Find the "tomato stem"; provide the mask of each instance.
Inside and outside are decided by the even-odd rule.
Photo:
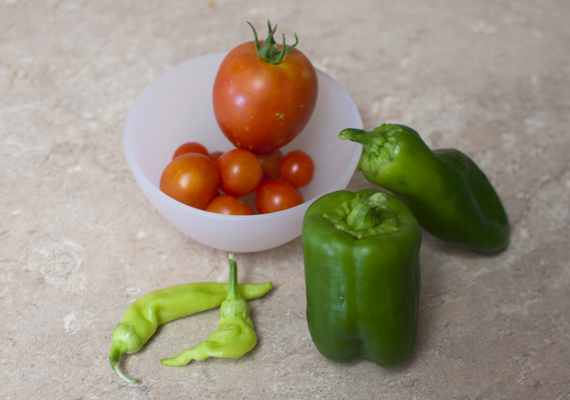
[[[293,50],[297,45],[299,41],[296,33],[294,34],[296,41],[293,45],[287,47],[285,43],[285,34],[283,34],[283,44],[280,50],[274,38],[277,27],[277,24],[273,29],[270,22],[268,19],[268,28],[269,32],[268,36],[260,47],[257,33],[253,25],[249,22],[247,22],[251,27],[254,34],[256,50],[261,60],[275,65],[281,62],[286,54]]]

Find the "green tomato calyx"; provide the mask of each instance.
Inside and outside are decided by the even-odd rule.
[[[285,34],[283,34],[283,43],[281,49],[278,46],[274,38],[277,27],[277,24],[273,29],[269,20],[268,21],[268,28],[269,32],[268,36],[260,47],[256,30],[250,22],[247,22],[251,27],[253,31],[255,40],[254,42],[256,47],[257,52],[261,60],[276,65],[282,61],[286,54],[293,50],[297,45],[299,41],[296,33],[294,34],[296,41],[293,45],[287,47],[285,43]]]

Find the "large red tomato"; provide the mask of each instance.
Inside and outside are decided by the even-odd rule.
[[[213,90],[213,103],[215,115],[220,128],[229,140],[237,147],[247,149],[257,154],[269,153],[287,144],[301,132],[307,124],[314,110],[318,90],[317,75],[309,59],[295,47],[297,42],[291,46],[285,46],[285,54],[281,57],[283,46],[275,43],[273,37],[274,31],[269,23],[270,34],[264,42],[258,41],[254,30],[256,40],[242,44],[233,49],[223,60],[216,77]]]

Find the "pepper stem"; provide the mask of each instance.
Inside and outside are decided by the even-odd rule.
[[[354,142],[360,143],[364,146],[371,145],[375,146],[382,145],[386,142],[388,138],[388,134],[391,133],[391,126],[382,125],[382,126],[371,131],[366,131],[362,129],[349,128],[343,130],[339,133],[339,137],[342,141],[348,139]]]
[[[229,268],[230,268],[228,285],[227,290],[227,296],[226,300],[236,300],[241,298],[238,288],[237,268],[237,264],[233,257],[233,253],[229,253]]]
[[[350,128],[346,128],[348,129],[343,129],[339,134],[339,138],[342,140],[350,139],[348,140],[360,142],[361,139],[358,137],[367,132],[362,129]]]
[[[138,380],[127,377],[121,370],[119,366],[119,362],[122,354],[124,352],[121,345],[122,344],[114,343],[111,348],[109,357],[110,363],[112,367],[118,374],[121,378],[130,383],[138,383]]]
[[[129,383],[133,383],[134,384],[139,382],[138,379],[135,379],[127,377],[120,369],[118,364],[117,364],[113,367],[120,377]]]
[[[357,239],[361,239],[370,236],[395,232],[399,230],[398,225],[398,212],[388,207],[389,198],[387,194],[379,191],[378,192],[365,196],[358,195],[354,198],[346,201],[322,216],[333,225],[337,229],[349,234]]]
[[[364,231],[372,228],[381,222],[380,212],[378,210],[376,205],[371,203],[368,198],[364,198],[351,210],[346,219],[347,224],[356,231]]]
[[[253,30],[254,36],[254,41],[257,52],[261,60],[276,65],[282,61],[286,54],[293,50],[297,45],[299,41],[296,33],[294,34],[296,41],[294,44],[288,47],[286,45],[285,34],[282,35],[283,41],[281,50],[276,43],[274,36],[277,28],[277,24],[273,29],[269,20],[268,23],[269,34],[260,47],[257,33],[253,25],[249,22],[247,22]]]
[[[384,123],[371,131],[367,131],[362,129],[348,128],[343,130],[339,133],[339,137],[342,141],[348,139],[354,142],[360,143],[366,147],[382,147],[387,142],[392,142],[398,139],[401,133],[402,134],[405,127],[401,125],[395,124]]]

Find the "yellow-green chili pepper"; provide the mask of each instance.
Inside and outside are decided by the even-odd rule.
[[[233,358],[241,357],[255,347],[257,338],[250,315],[249,307],[246,300],[240,296],[237,284],[237,264],[233,258],[233,254],[230,254],[229,265],[230,270],[228,287],[227,288],[227,299],[221,304],[218,330],[210,334],[205,341],[193,348],[187,349],[177,356],[161,360],[162,364],[168,366],[180,366],[188,364],[192,360],[199,361],[210,357]]]
[[[122,322],[117,325],[112,334],[113,343],[111,348],[109,357],[112,368],[124,379],[131,383],[137,383],[138,380],[129,378],[123,374],[119,367],[119,359],[123,353],[132,354],[141,350],[146,342],[152,337],[158,327],[173,320],[220,306],[226,298],[229,285],[224,283],[191,283],[159,290],[146,294],[131,304],[127,309],[123,317]],[[245,299],[250,300],[263,296],[272,288],[272,282],[267,282],[263,284],[240,284],[234,290]]]

